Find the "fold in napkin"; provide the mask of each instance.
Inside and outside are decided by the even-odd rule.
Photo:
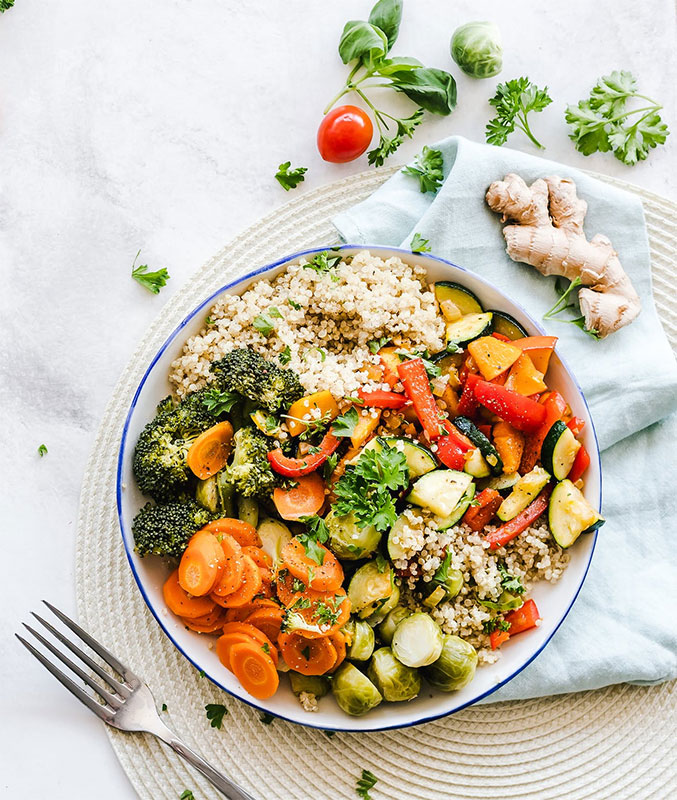
[[[533,697],[589,689],[622,682],[651,684],[677,677],[677,466],[674,455],[677,438],[677,365],[656,313],[652,296],[649,246],[641,201],[636,197],[563,165],[507,149],[473,143],[453,136],[433,146],[444,154],[444,183],[436,195],[420,192],[417,179],[398,172],[369,198],[333,219],[342,238],[348,243],[408,247],[414,232],[429,240],[431,252],[483,276],[523,306],[538,321],[556,300],[552,279],[543,278],[532,266],[513,262],[506,253],[499,215],[490,211],[483,198],[490,183],[514,171],[528,182],[551,174],[572,178],[589,207],[584,226],[588,239],[598,232],[609,237],[642,301],[642,314],[630,325],[597,342],[575,326],[544,320],[548,333],[559,337],[558,347],[580,382],[592,413],[602,453],[604,526],[600,531],[591,569],[575,606],[542,654],[511,682],[490,697],[491,701]]]

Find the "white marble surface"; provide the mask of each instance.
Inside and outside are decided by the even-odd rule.
[[[272,178],[278,163],[287,159],[310,168],[302,191],[366,168],[365,159],[346,165],[325,165],[316,153],[314,139],[323,106],[345,79],[335,48],[344,20],[367,15],[369,0],[248,0],[120,0],[116,2],[16,0],[16,7],[0,17],[0,301],[1,519],[4,591],[0,623],[0,796],[17,799],[92,797],[109,800],[135,796],[98,723],[19,647],[11,635],[43,596],[74,611],[73,549],[80,480],[97,424],[117,377],[152,318],[200,265],[242,227],[289,199]],[[614,175],[672,197],[677,196],[677,133],[675,8],[673,1],[575,0],[565,3],[408,0],[397,54],[414,56],[457,73],[460,103],[452,117],[428,120],[396,158],[409,158],[425,144],[454,132],[481,140],[495,81],[475,82],[460,75],[447,54],[452,29],[470,19],[493,18],[503,30],[506,52],[503,79],[526,73],[538,84],[549,84],[555,102],[533,122],[549,157]],[[632,69],[645,91],[665,103],[664,117],[675,133],[648,161],[630,170],[607,154],[585,159],[572,149],[562,117],[564,105],[584,96],[598,75],[616,68]],[[130,263],[140,247],[143,263],[168,267],[173,279],[157,298],[129,279]],[[510,144],[529,150],[530,144],[516,133]],[[36,449],[44,441],[50,452],[40,460]]]

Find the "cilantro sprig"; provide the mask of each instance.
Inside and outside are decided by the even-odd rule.
[[[421,193],[431,192],[436,194],[442,184],[443,178],[443,156],[441,151],[424,146],[423,150],[416,158],[413,165],[406,166],[402,171],[405,174],[418,178]]]
[[[631,72],[620,70],[600,78],[592,89],[588,98],[566,108],[565,119],[572,129],[570,136],[577,150],[587,156],[595,152],[613,152],[614,156],[625,164],[631,166],[648,157],[649,150],[665,143],[670,131],[658,113],[663,107],[653,99],[638,92],[636,79]],[[637,100],[636,107],[628,108],[627,103],[633,99]]]
[[[304,176],[307,171],[306,167],[291,168],[291,162],[287,161],[279,165],[278,170],[275,177],[279,184],[287,191],[297,187],[302,182],[306,179]]]
[[[13,7],[15,0],[0,0],[0,13],[3,13],[12,7]]]
[[[490,144],[499,146],[505,144],[509,135],[513,133],[516,128],[522,131],[534,144],[538,149],[545,149],[532,133],[526,116],[531,112],[541,112],[553,101],[548,94],[548,87],[541,89],[533,84],[528,77],[521,77],[497,85],[495,96],[488,101],[496,110],[496,116],[486,125],[486,141]]]
[[[158,294],[161,288],[165,286],[170,277],[168,271],[164,268],[149,273],[147,265],[142,265],[136,266],[136,262],[141,251],[139,249],[133,261],[131,275],[133,279],[152,293]]]

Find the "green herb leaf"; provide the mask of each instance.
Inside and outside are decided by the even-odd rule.
[[[335,453],[327,457],[323,467],[323,476],[325,481],[328,481],[335,469],[338,461],[338,455]]]
[[[429,354],[427,350],[415,351],[413,353],[406,351],[397,351],[397,355],[401,362],[415,358],[420,358],[423,362],[424,367],[428,376],[431,380],[441,375],[441,368],[429,359]]]
[[[215,417],[230,412],[236,403],[238,403],[241,399],[240,395],[234,392],[228,391],[222,391],[217,388],[213,388],[204,392],[202,396],[202,403]]]
[[[378,780],[374,774],[368,770],[364,769],[363,768],[360,780],[358,779],[356,787],[356,794],[363,800],[372,800],[369,791],[374,787]]]
[[[369,23],[380,29],[385,34],[387,41],[387,50],[389,51],[397,39],[403,11],[403,0],[379,0],[372,9],[368,19]]]
[[[162,703],[161,709],[163,712],[167,712],[168,708],[166,704],[164,703]]]
[[[195,800],[193,792],[191,790],[185,789],[179,797],[179,800]]]
[[[436,571],[433,576],[433,581],[442,584],[448,580],[448,575],[451,564],[452,556],[451,550],[447,550],[445,557],[439,568]]]
[[[279,184],[287,191],[296,187],[305,180],[304,176],[307,171],[307,167],[299,167],[291,169],[291,162],[287,161],[279,165],[279,167],[275,177]]]
[[[140,265],[136,267],[136,261],[140,253],[140,249],[136,255],[132,266],[131,277],[151,292],[155,294],[159,293],[161,288],[165,286],[170,276],[168,272],[165,268],[149,273],[147,265]]]
[[[312,352],[316,352],[319,354],[321,363],[324,362],[326,358],[326,352],[324,349],[317,347],[310,347],[304,352],[303,356],[303,360],[306,360]]]
[[[307,528],[306,532],[299,535],[298,539],[303,544],[306,556],[322,566],[326,552],[324,548],[319,545],[329,540],[329,530],[324,520],[320,517],[315,515],[299,517],[299,521],[304,522]]]
[[[413,253],[417,253],[430,252],[431,248],[429,246],[429,240],[424,238],[417,232],[413,235],[410,246]]]
[[[384,336],[380,337],[380,338],[372,340],[368,342],[368,348],[372,354],[377,354],[379,350],[387,345],[391,338]]]
[[[292,308],[296,310],[300,310],[302,307],[301,305],[290,298],[288,298],[287,302]]]
[[[486,125],[486,141],[490,144],[503,145],[509,136],[516,128],[523,131],[534,144],[540,149],[544,149],[532,133],[528,124],[527,115],[531,112],[540,112],[552,102],[547,87],[541,89],[531,83],[528,77],[520,77],[497,85],[495,96],[488,101],[496,110],[496,116]]]
[[[403,93],[423,109],[439,115],[448,115],[455,108],[457,100],[456,82],[450,73],[436,68],[423,67],[413,70],[402,70],[394,72],[390,76],[395,90]]]
[[[507,570],[504,564],[500,563],[498,565],[498,569],[501,576],[501,585],[504,590],[514,594],[522,595],[525,591],[525,588],[520,578],[516,576],[512,576]]]
[[[44,457],[48,452],[48,447],[44,444],[40,444],[37,450],[38,453],[40,457]]]
[[[205,709],[207,718],[210,722],[213,728],[221,729],[224,715],[228,715],[228,709],[222,704],[206,704]]]
[[[359,421],[359,415],[357,410],[352,406],[347,412],[334,419],[332,426],[332,432],[335,437],[350,437],[352,436]]]
[[[424,146],[423,150],[416,158],[414,164],[406,167],[402,171],[403,173],[418,178],[420,186],[421,193],[431,192],[436,193],[441,186],[444,178],[443,173],[443,156],[441,151]]]
[[[344,64],[359,58],[364,63],[386,54],[389,48],[388,41],[385,33],[378,27],[368,22],[360,20],[351,20],[345,24],[338,47],[339,54]]]
[[[264,724],[268,725],[272,723],[272,722],[275,718],[274,716],[268,713],[263,713],[261,716],[260,721]]]
[[[341,262],[343,256],[339,253],[330,251],[324,251],[317,254],[311,259],[303,265],[303,269],[311,269],[321,275],[329,273]],[[338,280],[338,276],[331,275],[332,279]]]
[[[13,7],[15,0],[0,0],[0,13],[4,13],[4,12],[12,7]]]
[[[252,325],[257,330],[265,337],[269,337],[275,329],[275,325],[274,318],[282,318],[282,315],[276,307],[271,307],[267,312],[257,315],[253,321]]]
[[[280,364],[285,365],[289,364],[291,360],[291,350],[288,344],[280,353],[278,357]]]
[[[209,316],[208,315],[205,319],[205,324],[208,326],[212,326],[216,324],[214,320]]]
[[[510,623],[499,617],[494,617],[483,622],[483,629],[484,633],[489,634],[496,630],[505,631],[509,631],[510,627]]]
[[[204,678],[206,675],[205,671],[201,669],[199,671],[199,677]]]

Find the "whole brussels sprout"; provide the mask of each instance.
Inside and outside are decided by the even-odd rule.
[[[395,629],[401,621],[412,613],[410,610],[402,606],[397,606],[389,611],[385,618],[378,627],[379,636],[382,642],[387,645],[391,644]]]
[[[292,691],[295,696],[299,696],[303,692],[310,693],[320,698],[326,695],[329,690],[329,682],[327,678],[323,676],[307,676],[297,672],[289,670],[289,675]]]
[[[438,624],[427,614],[423,612],[417,612],[402,620],[395,629],[391,645],[393,653],[397,659],[407,666],[412,667],[420,667],[429,665],[436,661],[442,652],[443,642],[443,634]]]
[[[368,670],[368,676],[386,700],[392,702],[411,700],[418,695],[421,685],[421,680],[417,670],[403,664],[395,658],[389,647],[382,647],[374,652]]]
[[[353,514],[342,516],[337,515],[332,509],[325,518],[325,522],[329,530],[329,545],[332,551],[340,558],[346,560],[355,560],[364,558],[372,554],[378,546],[381,539],[381,535],[374,526],[368,526],[364,528],[359,528]]]
[[[375,637],[373,629],[366,621],[358,620],[351,620],[343,629],[351,636],[352,642],[347,648],[347,657],[352,660],[367,661],[371,656],[373,652],[375,644]]]
[[[478,659],[477,652],[473,646],[458,636],[446,635],[444,639],[441,655],[435,662],[423,670],[423,675],[430,684],[441,691],[450,692],[464,687],[473,679]]]
[[[355,716],[362,716],[380,703],[383,698],[378,690],[367,676],[351,663],[344,662],[334,674],[332,682],[332,691],[338,705],[345,713]]]
[[[464,24],[455,30],[451,40],[451,54],[453,59],[466,74],[475,78],[488,78],[499,74],[502,68],[502,55],[503,51],[500,31],[494,23],[485,21],[476,21]]]

